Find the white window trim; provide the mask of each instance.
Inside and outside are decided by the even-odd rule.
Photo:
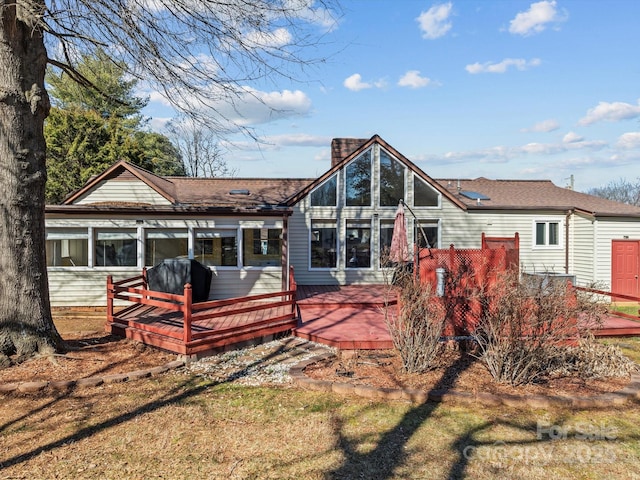
[[[316,272],[323,271],[336,271],[339,269],[340,261],[340,252],[341,250],[340,245],[341,245],[338,225],[338,221],[335,219],[330,219],[314,218],[309,225],[308,232],[308,241],[307,245],[308,261],[308,270]],[[336,231],[336,243],[335,247],[336,261],[336,267],[313,267],[311,264],[311,245],[313,230],[313,221],[320,222],[333,223],[335,227]]]
[[[343,200],[344,208],[358,209],[363,208],[370,208],[375,205],[374,192],[374,180],[375,174],[374,170],[375,158],[373,147],[363,152],[357,157],[352,160],[342,168],[343,172]],[[347,205],[347,169],[350,165],[363,157],[368,151],[370,155],[370,203],[367,205]]]
[[[536,218],[532,223],[532,249],[537,250],[560,250],[564,249],[564,220],[557,217],[551,217],[549,218]],[[546,224],[546,235],[545,242],[548,242],[549,238],[549,230],[548,226],[550,223],[554,223],[558,224],[558,245],[550,245],[546,243],[542,245],[537,244],[537,225],[542,223]]]
[[[419,176],[414,172],[412,175],[411,183],[412,193],[412,201],[414,209],[442,209],[442,194],[437,190],[427,183],[424,179]],[[415,203],[415,197],[416,197],[414,185],[416,180],[423,182],[427,185],[427,187],[434,191],[437,196],[438,202],[437,200],[437,205],[431,206],[417,206]]]
[[[195,260],[195,244],[197,241],[199,232],[207,232],[224,230],[225,231],[231,231],[235,232],[236,244],[236,266],[229,266],[231,265],[224,266],[210,265],[206,266],[213,271],[235,271],[241,268],[241,256],[240,258],[241,250],[241,228],[235,225],[222,226],[209,227],[202,227],[194,228],[189,232],[193,234],[189,241],[193,243],[190,249],[190,258]]]
[[[344,257],[338,261],[344,260],[344,269],[351,271],[372,271],[375,269],[374,242],[373,236],[376,235],[376,227],[373,218],[369,219],[364,219],[348,218],[344,220],[344,249],[341,249],[341,253],[343,253]],[[347,247],[348,242],[346,236],[349,222],[358,223],[356,222],[369,223],[370,232],[369,249],[369,267],[350,267],[347,258],[349,254]]]
[[[378,208],[385,209],[397,209],[398,205],[382,206],[380,202],[381,202],[381,183],[380,179],[381,175],[381,161],[382,151],[384,150],[385,154],[388,155],[391,160],[400,163],[404,169],[403,173],[404,191],[404,197],[406,198],[401,199],[406,201],[408,194],[408,183],[407,179],[408,175],[408,167],[402,162],[397,158],[389,152],[381,148],[380,149],[377,161],[378,162],[377,169],[377,174],[378,178],[377,185],[377,204]]]

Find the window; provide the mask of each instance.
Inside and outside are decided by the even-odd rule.
[[[337,206],[337,176],[335,175],[331,177],[321,185],[312,191],[310,195],[311,201],[311,206]]]
[[[371,225],[369,221],[352,220],[348,220],[346,226],[346,260],[345,265],[349,268],[369,268],[371,265]]]
[[[156,265],[166,259],[180,257],[187,257],[188,253],[188,234],[187,230],[154,229],[145,231],[145,265],[150,266]]]
[[[439,196],[437,192],[422,179],[414,175],[413,179],[414,197],[414,206],[438,207],[439,203]]]
[[[138,254],[137,245],[137,233],[135,229],[128,229],[126,230],[96,230],[95,235],[95,250],[94,266],[136,266]]]
[[[380,220],[379,231],[379,241],[380,247],[379,258],[380,266],[391,266],[388,258],[392,240],[394,227],[394,220]]]
[[[282,261],[282,230],[278,228],[260,228],[256,229],[243,229],[243,262],[244,266],[280,266]]]
[[[211,266],[231,266],[236,267],[238,263],[237,252],[237,231],[233,230],[215,229],[217,230],[197,231],[196,235],[194,249],[194,258],[204,265]]]
[[[47,266],[66,266],[70,267],[83,266],[88,266],[88,233],[87,229],[77,229],[53,228],[46,231],[46,247],[45,245]]]
[[[405,198],[405,168],[400,162],[392,158],[382,149],[380,152],[380,206],[397,206],[400,200]]]
[[[337,248],[337,230],[335,221],[312,221],[311,227],[310,250],[310,264],[311,268],[335,268],[337,265],[337,258],[336,254]]]
[[[438,242],[439,232],[438,222],[434,220],[421,220],[418,222],[414,222],[414,238],[416,243],[419,248],[439,248]],[[426,241],[424,240],[426,235]]]
[[[560,246],[560,224],[556,221],[541,221],[535,223],[535,246]]]
[[[346,206],[371,206],[371,152],[367,151],[362,155],[348,165],[345,170],[346,196]]]

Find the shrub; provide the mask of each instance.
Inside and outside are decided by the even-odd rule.
[[[565,359],[566,349],[584,335],[586,325],[599,321],[605,309],[591,297],[577,293],[564,279],[554,280],[544,277],[525,277],[520,282],[518,272],[512,271],[497,276],[495,281],[485,287],[484,291],[478,293],[482,307],[481,320],[473,335],[478,347],[478,356],[497,382],[518,385],[531,383],[546,375]]]
[[[421,285],[408,274],[401,275],[400,279],[396,276],[395,283],[397,291],[398,304],[396,308],[389,304],[385,309],[385,321],[388,328],[393,342],[401,357],[404,369],[411,373],[418,373],[427,371],[436,367],[438,355],[444,347],[441,341],[445,323],[445,310],[440,299],[435,296],[430,285]]]

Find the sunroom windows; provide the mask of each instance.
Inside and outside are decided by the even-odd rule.
[[[46,256],[47,266],[79,267],[88,265],[88,229],[62,228],[52,228],[47,230],[46,235]]]
[[[257,266],[261,267],[270,266],[277,266],[281,265],[282,259],[282,230],[278,228],[257,228],[253,229],[243,229],[243,262],[244,266]]]
[[[194,249],[194,259],[203,264],[209,266],[219,266],[236,267],[238,263],[238,254],[237,229],[213,229],[211,230],[202,230],[196,231]]]
[[[155,265],[166,259],[181,257],[188,258],[188,229],[150,229],[145,231],[145,266],[151,266]]]
[[[136,266],[138,257],[137,242],[137,233],[136,229],[126,229],[122,230],[108,229],[96,230],[94,234],[94,241],[95,245],[94,252],[94,266]]]

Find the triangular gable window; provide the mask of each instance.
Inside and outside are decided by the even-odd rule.
[[[310,195],[311,206],[331,206],[335,207],[337,203],[337,176],[335,174],[321,185],[312,191]]]
[[[436,191],[422,179],[414,175],[414,206],[437,207],[439,204],[439,193]]]

